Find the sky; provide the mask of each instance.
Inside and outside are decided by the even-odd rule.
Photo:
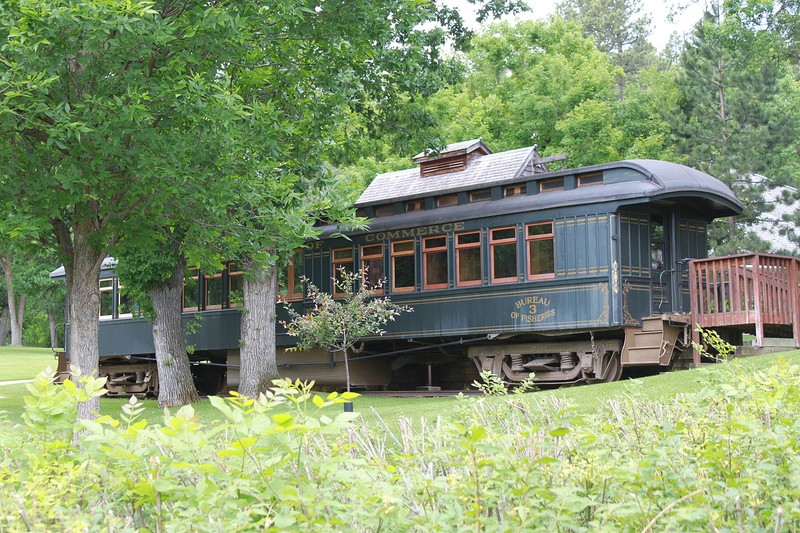
[[[690,33],[693,26],[701,17],[703,10],[703,0],[683,0],[680,5],[688,5],[680,15],[676,15],[672,21],[668,20],[671,11],[676,10],[673,6],[678,3],[673,0],[643,0],[643,11],[649,14],[651,18],[651,28],[650,41],[659,51],[663,50],[673,32],[677,32],[681,35]],[[530,12],[523,14],[519,18],[536,19],[542,19],[554,13],[556,4],[560,3],[560,0],[527,0],[530,7]],[[465,16],[474,20],[474,16],[468,17],[472,6],[464,0],[449,0],[448,3],[458,7]]]

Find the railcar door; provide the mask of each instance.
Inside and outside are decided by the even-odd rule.
[[[652,213],[650,219],[650,267],[652,286],[652,314],[670,313],[673,309],[672,294],[672,276],[673,270],[669,267],[672,263],[670,245],[669,227],[665,213]]]

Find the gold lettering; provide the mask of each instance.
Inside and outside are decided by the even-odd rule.
[[[428,231],[430,235],[436,234],[440,232],[439,230],[439,226],[437,225],[433,225],[435,226],[430,226],[428,227]]]
[[[419,236],[423,236],[427,235],[427,232],[428,228],[426,227],[422,227],[417,229],[417,235]]]
[[[365,242],[366,242],[370,243],[375,241],[375,235],[373,234],[367,234],[365,237]]]
[[[453,230],[456,231],[460,231],[464,229],[464,222],[458,222],[453,224]]]
[[[449,223],[448,223],[441,225],[441,231],[445,233],[453,231],[453,224]]]
[[[413,229],[407,229],[402,231],[402,237],[405,238],[413,238],[415,235],[415,230]]]

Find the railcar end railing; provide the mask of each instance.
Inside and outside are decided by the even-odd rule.
[[[800,260],[791,257],[763,254],[743,254],[713,258],[692,260],[689,264],[689,269],[692,327],[713,328],[744,326],[752,326],[755,332],[754,346],[763,346],[765,325],[782,325],[791,326],[795,345],[800,347],[800,288],[798,276]],[[693,331],[693,340],[699,343],[699,334]],[[694,356],[695,363],[699,363],[699,355],[696,350]]]

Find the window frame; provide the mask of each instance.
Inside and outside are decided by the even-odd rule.
[[[392,279],[392,285],[391,289],[393,293],[414,292],[416,288],[416,274],[417,270],[416,251],[415,240],[403,240],[403,241],[390,242],[391,269]],[[413,257],[414,270],[413,277],[414,279],[411,286],[401,287],[397,287],[396,282],[397,278],[396,271],[396,263],[395,259],[399,257],[407,257],[409,256]],[[396,251],[394,246],[411,243],[411,249],[409,250]]]
[[[380,280],[385,278],[384,251],[384,243],[376,243],[374,244],[369,244],[361,245],[360,250],[361,255],[360,260],[362,275],[360,282],[369,289],[373,290],[375,294],[384,294],[384,287],[376,284],[369,286],[369,271],[366,270],[368,265],[366,263],[377,259],[380,263],[380,276],[378,279]],[[379,248],[380,252],[368,254],[364,251],[371,248]]]
[[[544,180],[539,181],[539,193],[547,193],[552,192],[561,191],[565,190],[565,181],[563,177],[559,178],[555,178]]]
[[[348,292],[339,292],[337,282],[338,278],[339,266],[344,266],[346,269],[349,262],[349,272],[353,272],[355,257],[354,249],[351,245],[350,247],[337,248],[331,250],[331,258],[332,272],[331,279],[332,283],[331,292],[334,298],[347,297],[350,293]],[[349,251],[350,257],[341,259],[337,259],[336,252]]]
[[[193,267],[188,269],[189,276],[184,276],[182,291],[182,312],[190,312],[199,311],[203,308],[202,301],[204,294],[203,290],[201,290],[201,279],[199,269]],[[196,290],[195,299],[192,306],[186,306],[186,279],[194,279],[196,286]]]
[[[481,231],[472,231],[455,234],[456,278],[456,287],[478,286],[482,284],[483,276],[483,241]],[[462,281],[460,268],[461,260],[461,251],[478,248],[478,257],[480,273],[477,280],[470,280]],[[461,243],[459,241],[461,237],[469,236],[477,234],[478,238],[477,242]]]
[[[205,310],[211,310],[222,309],[226,298],[224,292],[225,288],[223,280],[223,271],[220,271],[213,274],[205,274],[204,276],[202,303],[203,303],[202,308]],[[209,304],[210,299],[209,294],[210,280],[215,280],[217,279],[221,280],[219,287],[221,292],[220,296],[220,304]]]
[[[436,197],[435,204],[437,208],[442,208],[456,206],[460,204],[457,192],[456,193],[443,195]]]
[[[579,175],[577,179],[577,187],[585,187],[602,185],[604,182],[604,177],[602,172],[598,173],[594,173],[582,175]]]
[[[449,237],[446,235],[439,235],[424,238],[422,243],[423,265],[423,290],[431,290],[449,288],[449,267],[450,263],[449,248]],[[428,260],[430,255],[436,254],[445,252],[445,267],[447,270],[445,283],[428,284]],[[428,248],[426,243],[436,239],[444,239],[444,245],[442,246]]]
[[[468,192],[468,199],[469,203],[477,203],[486,201],[490,201],[492,198],[492,192],[491,188],[486,188]]]
[[[425,203],[424,199],[419,199],[415,200],[409,200],[404,203],[404,212],[408,213],[411,212],[417,212],[425,210]]]
[[[503,197],[506,198],[514,197],[523,196],[527,195],[527,184],[515,184],[513,185],[508,185],[503,188]],[[510,190],[511,194],[508,194]]]
[[[490,263],[490,279],[492,284],[512,283],[518,281],[519,275],[518,238],[519,234],[517,226],[504,226],[506,227],[494,228],[489,229]],[[502,277],[504,278],[495,277],[495,248],[501,246],[507,246],[512,244],[514,245],[516,272],[513,277]],[[514,237],[496,239],[494,236],[495,232],[501,231],[510,229],[514,231]]]
[[[391,216],[396,214],[395,209],[395,205],[392,203],[388,204],[381,204],[374,207],[374,217],[377,218]]]
[[[304,287],[302,283],[298,278],[298,269],[300,272],[300,277],[302,277],[304,269],[304,256],[302,248],[298,248],[293,251],[289,264],[286,266],[285,275],[285,292],[281,292],[280,283],[278,283],[278,290],[279,298],[284,301],[301,301],[304,297]],[[300,282],[300,292],[295,291],[299,280]],[[297,267],[298,258],[299,258],[300,268]]]
[[[233,285],[234,280],[240,279],[243,280],[244,273],[241,267],[241,263],[237,261],[231,261],[226,265],[227,275],[227,308],[236,308],[237,304],[231,298],[235,291]]]
[[[103,278],[99,279],[100,307],[100,311],[99,320],[109,320],[115,318],[116,309],[115,296],[116,292],[114,287],[115,283],[114,278]],[[103,308],[102,304],[103,298],[103,293],[110,293],[110,297],[108,300],[111,307],[110,314],[103,314]],[[107,286],[103,286],[105,282],[110,284]]]
[[[527,275],[527,280],[550,279],[555,278],[555,243],[554,224],[551,220],[544,222],[538,222],[525,225],[526,265],[528,270]],[[531,242],[536,241],[543,241],[548,240],[552,241],[553,255],[553,273],[533,274],[532,263]],[[535,235],[530,236],[530,228],[537,226],[544,226],[550,224],[550,233]]]

